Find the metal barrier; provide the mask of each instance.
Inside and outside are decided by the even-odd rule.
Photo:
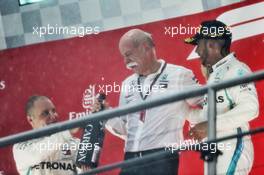
[[[158,98],[142,102],[135,105],[128,105],[115,109],[111,109],[97,113],[92,114],[88,116],[73,120],[61,122],[56,124],[50,125],[44,128],[28,131],[13,135],[4,137],[0,139],[0,148],[6,146],[31,139],[37,138],[45,136],[61,131],[77,127],[84,126],[91,121],[105,120],[130,113],[162,105],[192,97],[203,95],[208,92],[208,131],[209,135],[208,139],[211,141],[215,140],[216,132],[216,106],[215,97],[216,91],[222,89],[230,87],[237,85],[259,80],[264,79],[264,71],[259,71],[246,76],[228,80],[217,84],[212,84],[193,89],[188,90],[180,93],[172,93],[168,94],[162,98]],[[208,167],[208,174],[216,174],[216,161],[213,161]],[[120,166],[116,164],[115,166],[110,166],[106,169],[109,170],[119,167],[121,168],[129,165],[125,164]],[[97,173],[102,172],[95,169],[90,172],[85,174]],[[130,160],[125,162],[133,162],[137,160]],[[150,154],[148,157],[153,158]],[[145,160],[143,159],[137,161],[141,161]]]
[[[196,150],[195,149],[197,146],[198,145],[203,143],[198,143],[200,144],[196,144],[190,145],[189,144],[188,149],[184,146],[183,146],[175,150],[173,150],[173,152],[169,150],[164,152],[165,151],[161,151],[156,153],[150,154],[140,158],[135,158],[124,161],[119,162],[108,165],[102,166],[92,170],[88,172],[79,174],[80,175],[87,175],[100,173],[114,169],[119,168],[125,168],[133,166],[141,165],[144,163],[153,161],[164,158],[164,157],[169,158],[175,155],[173,154],[184,150]],[[239,134],[232,135],[212,140],[208,140],[207,142],[202,142],[205,143],[216,143],[218,142],[236,138],[243,137],[243,136],[255,134],[264,132],[264,127],[262,127],[247,132],[243,132]],[[207,173],[210,175],[211,175],[209,172]]]

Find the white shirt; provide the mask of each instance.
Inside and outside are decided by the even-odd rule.
[[[257,94],[256,89],[253,83],[248,83],[225,89],[218,91],[216,96],[217,112],[217,137],[221,136],[233,134],[237,134],[237,128],[240,127],[242,131],[246,131],[250,128],[248,122],[257,117],[259,110],[259,106]],[[237,60],[233,53],[231,53],[222,59],[213,66],[213,71],[210,75],[207,84],[222,82],[221,81],[243,76],[252,73],[249,67],[243,63]],[[204,120],[207,120],[207,110],[208,106],[207,101],[207,95],[205,95],[202,115],[204,115],[199,118],[204,118]]]
[[[109,120],[106,125],[107,129],[114,134],[120,136],[126,140],[125,145],[125,151],[130,152],[141,151],[164,147],[168,144],[181,142],[183,139],[183,126],[186,118],[191,110],[191,106],[195,106],[202,101],[200,97],[181,101],[149,109],[146,110],[144,120],[140,119],[140,112],[129,114]],[[179,92],[189,89],[198,87],[199,85],[191,70],[183,67],[170,64],[167,65],[163,72],[161,71],[165,65],[164,60],[159,60],[162,64],[158,71],[143,78],[140,82],[140,87],[146,90],[141,94],[145,96],[147,92],[147,87],[149,87],[158,74],[160,74],[150,93],[145,100],[150,100],[172,92],[172,93]],[[139,74],[133,74],[123,81],[120,96],[120,106],[128,104],[135,104],[143,101],[139,91],[136,87],[138,87],[138,82]],[[196,119],[190,119],[194,124]]]
[[[75,163],[78,147],[79,140],[72,137],[69,131],[65,131],[63,132],[57,133],[50,136],[40,138],[26,141],[24,142],[18,143],[13,146],[13,154],[19,174],[24,175],[71,175],[76,174],[76,167]]]

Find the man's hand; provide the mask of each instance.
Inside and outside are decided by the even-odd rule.
[[[72,134],[74,137],[74,133],[75,134],[81,129],[79,127],[77,128],[70,129],[71,136]]]
[[[200,123],[191,128],[188,134],[190,138],[194,139],[199,141],[199,142],[206,137],[207,137],[207,130],[208,132],[207,122],[203,122],[201,123]]]
[[[87,165],[81,165],[82,174],[83,173],[87,172],[92,169]]]
[[[101,104],[98,100],[97,98],[96,98],[94,103],[92,107],[92,113],[99,112],[101,109]],[[110,107],[108,102],[105,100],[104,99],[102,103],[104,107],[104,109],[109,109],[109,107]]]

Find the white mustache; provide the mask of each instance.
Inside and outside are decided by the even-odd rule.
[[[138,66],[138,63],[135,62],[131,62],[126,65],[127,69],[131,70],[133,68],[131,67]]]

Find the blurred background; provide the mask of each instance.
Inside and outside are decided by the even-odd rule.
[[[62,39],[65,38],[74,37],[74,35],[66,35],[62,34],[46,35],[42,37],[33,34],[33,27],[36,26],[56,25],[63,26],[98,26],[100,31],[104,31],[151,22],[201,12],[242,1],[244,0],[45,0],[35,3],[19,6],[19,0],[0,0],[0,50],[22,46],[30,44]],[[26,2],[31,0],[22,0]]]

